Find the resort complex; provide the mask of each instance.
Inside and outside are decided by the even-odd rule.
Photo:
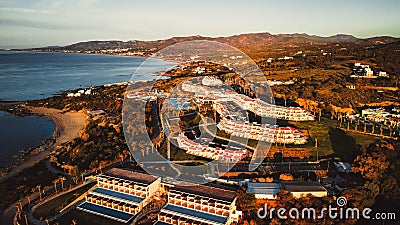
[[[164,98],[162,109],[168,113],[162,116],[165,119],[169,117],[174,119],[186,114],[193,114],[193,110],[204,119],[206,112],[213,112],[216,123],[216,128],[228,135],[235,137],[285,145],[303,145],[307,143],[309,137],[307,131],[288,126],[282,127],[275,125],[276,120],[299,121],[315,121],[314,115],[300,107],[286,107],[268,103],[258,98],[252,98],[246,95],[238,93],[225,84],[218,78],[214,76],[204,76],[191,80],[187,80],[177,86],[177,93],[167,95],[156,89],[150,93],[142,92],[128,93],[127,98],[142,101],[157,101]],[[177,142],[177,146],[188,154],[223,162],[236,162],[246,157],[246,149],[245,145],[230,145],[230,146],[218,144],[210,145],[210,141],[207,138],[194,136],[188,137],[186,132],[179,131],[174,133],[174,138]],[[249,116],[249,112],[261,118],[261,122],[250,121]],[[199,127],[203,127],[205,132],[209,132],[209,123],[204,123]],[[172,116],[167,114],[173,112],[179,112],[179,115]]]
[[[90,0],[68,1],[62,0],[0,1],[1,23],[0,50],[0,225],[315,225],[347,225],[370,224],[400,225],[400,12],[400,0],[376,1],[207,1],[104,1]]]

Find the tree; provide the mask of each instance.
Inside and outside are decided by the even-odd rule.
[[[378,180],[382,178],[383,174],[388,167],[389,167],[389,163],[386,158],[385,154],[382,152],[375,152],[371,154],[366,154],[357,156],[357,157],[354,163],[355,163],[354,172],[359,172],[365,177],[370,180]]]
[[[58,179],[54,180],[53,179],[54,188],[56,194],[58,192],[57,187],[57,185]]]
[[[60,181],[62,186],[61,185],[61,190],[65,189],[64,188],[64,184],[63,181],[64,183],[64,178],[60,176],[59,178],[58,176],[58,181]]]
[[[39,193],[39,200],[41,201],[42,200],[41,189],[41,185],[37,185],[36,187]]]

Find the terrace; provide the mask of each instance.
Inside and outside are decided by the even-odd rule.
[[[171,188],[168,194],[168,204],[163,208],[158,216],[158,221],[162,224],[175,224],[179,225],[190,224],[207,224],[220,225],[229,224],[237,220],[240,212],[236,212],[235,204],[236,198],[236,193],[232,191],[210,186],[193,184],[190,186],[175,186]]]
[[[169,204],[167,204],[160,212],[165,214],[165,219],[161,221],[171,224],[181,224],[181,220],[185,222],[189,220],[191,220],[209,224],[222,225],[226,223],[228,219],[227,217],[221,216],[216,215],[199,211]]]
[[[291,144],[304,144],[307,142],[308,136],[304,134],[295,128],[289,127],[279,127],[267,125],[262,125],[251,123],[245,123],[238,121],[225,118],[222,118],[218,124],[217,123],[217,128],[224,131],[229,134],[235,136],[268,142],[272,143]]]
[[[245,149],[230,147],[233,149],[228,149],[223,146],[217,146],[213,147],[209,146],[209,142],[204,142],[201,140],[191,140],[187,138],[184,134],[181,134],[176,138],[180,149],[186,150],[186,153],[210,159],[231,162],[239,160],[246,156],[246,151]]]
[[[134,215],[105,207],[86,202],[85,202],[78,206],[78,209],[97,215],[98,215],[115,220],[121,222],[127,223]]]

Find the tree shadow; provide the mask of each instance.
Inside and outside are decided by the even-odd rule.
[[[352,162],[360,152],[360,146],[356,143],[355,139],[342,130],[337,128],[329,128],[329,138],[331,142],[333,151],[335,152],[330,156],[342,158],[342,160]]]

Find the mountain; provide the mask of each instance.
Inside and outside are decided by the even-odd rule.
[[[385,44],[398,41],[400,40],[399,38],[389,37],[388,36],[367,38],[362,39],[346,34],[339,34],[327,37],[325,37],[314,35],[309,35],[304,33],[284,34],[271,34],[267,32],[262,33],[254,33],[242,34],[225,37],[205,37],[201,36],[173,37],[168,39],[151,41],[142,41],[138,40],[124,41],[113,40],[107,41],[93,41],[81,42],[66,46],[60,47],[55,46],[49,47],[30,49],[26,50],[47,51],[74,51],[78,52],[87,51],[96,51],[119,48],[122,49],[129,49],[129,51],[140,51],[148,54],[177,43],[186,41],[199,40],[210,40],[222,42],[239,48],[247,48],[263,46],[274,46],[295,47],[300,47],[304,45],[324,45],[334,43],[352,43],[360,45],[368,45]]]
[[[355,42],[361,39],[355,37],[351,35],[343,34],[338,34],[336,35],[335,35],[327,37],[321,37],[315,36],[318,37],[321,41],[334,42]]]

